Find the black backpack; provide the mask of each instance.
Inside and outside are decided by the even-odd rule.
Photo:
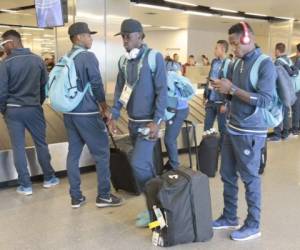
[[[195,171],[190,168],[182,167],[178,169],[169,171],[151,180],[146,183],[145,193],[147,202],[147,206],[150,213],[151,222],[153,233],[153,244],[166,247],[179,244],[195,242],[202,242],[210,240],[213,236],[212,224],[211,201],[208,177],[199,171]],[[197,145],[195,133],[195,128],[192,123],[187,121],[186,124],[192,124],[194,134],[195,146]],[[191,160],[191,148],[189,145],[189,157]],[[161,216],[157,215],[157,210],[160,212]],[[193,165],[190,159],[190,167]]]

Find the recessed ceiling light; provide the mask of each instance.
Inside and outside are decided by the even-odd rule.
[[[56,37],[54,35],[46,34],[42,35],[45,37]]]
[[[1,12],[13,13],[17,13],[19,11],[14,10],[4,9],[0,9]]]
[[[152,8],[155,9],[164,10],[168,11],[172,9],[168,7],[166,7],[160,6],[147,4],[143,4],[137,3],[139,4],[135,4],[135,6],[140,7]]]
[[[152,27],[152,25],[148,24],[142,24],[142,27]]]
[[[234,10],[221,8],[215,7],[210,7],[210,9],[215,10],[221,11],[234,13],[238,13],[238,11]]]
[[[171,26],[160,26],[161,29],[165,29],[176,30],[181,29],[179,27]]]
[[[186,2],[177,0],[165,0],[165,2],[176,3],[185,5],[189,6],[193,6],[194,7],[198,6],[198,5],[191,3]]]
[[[203,16],[213,16],[211,15],[213,14],[204,12],[192,11],[185,11],[186,14],[196,15]]]
[[[290,17],[278,17],[280,16],[276,17],[277,18],[289,20],[294,20],[296,18]]]
[[[41,30],[45,30],[41,28],[29,27],[21,27],[21,29],[34,30],[38,30],[36,31]]]
[[[10,26],[4,25],[0,25],[0,28],[12,28]]]
[[[235,19],[242,20],[246,18],[239,16],[232,16],[224,15],[220,17],[230,19]]]

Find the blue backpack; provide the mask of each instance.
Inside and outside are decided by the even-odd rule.
[[[167,74],[168,95],[167,98],[167,108],[165,112],[165,120],[167,121],[171,119],[175,116],[176,111],[178,102],[178,100],[188,101],[189,100],[194,96],[196,91],[195,90],[189,79],[176,73],[175,71],[168,71]],[[151,50],[148,55],[148,63],[151,71],[153,75],[154,74],[156,70],[156,55],[158,52],[154,50]]]
[[[266,108],[256,107],[255,113],[257,112],[261,112],[263,119],[265,123],[264,126],[269,128],[273,128],[278,126],[282,121],[283,119],[283,115],[282,111],[283,107],[282,103],[278,95],[277,90],[276,88],[275,88],[270,106]],[[260,66],[262,61],[270,57],[264,54],[261,54],[256,60],[252,66],[250,73],[250,81],[254,89],[257,90],[258,75],[259,69]],[[239,61],[242,59],[237,59],[235,64],[234,67],[234,71]]]
[[[90,83],[87,83],[83,91],[78,91],[77,80],[77,75],[75,66],[74,62],[74,58],[80,53],[86,51],[85,49],[79,48],[73,52],[69,55],[67,54],[62,57],[52,70],[49,75],[49,79],[46,86],[46,95],[49,99],[51,107],[55,110],[59,112],[71,112],[79,105],[87,91],[91,91]]]
[[[300,72],[298,69],[298,74],[291,76],[292,81],[293,83],[294,89],[296,93],[299,91],[300,91]],[[276,59],[284,64],[289,65],[287,66],[292,67],[293,65],[292,61],[289,58],[289,62],[287,62],[282,58],[280,58]]]

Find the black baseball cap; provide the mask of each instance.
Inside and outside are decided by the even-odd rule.
[[[127,19],[123,21],[121,25],[121,29],[119,33],[115,34],[115,36],[122,35],[120,34],[139,32],[143,33],[143,28],[140,22],[134,19]]]
[[[87,23],[83,22],[77,22],[73,24],[69,27],[68,32],[69,36],[74,36],[80,34],[87,33],[91,34],[95,34],[98,32],[94,31],[90,31],[89,27],[88,27]]]

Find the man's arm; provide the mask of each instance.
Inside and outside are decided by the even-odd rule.
[[[147,125],[150,129],[149,137],[154,139],[158,137],[159,135],[159,129],[160,125],[164,118],[166,107],[167,109],[167,77],[165,65],[163,57],[160,53],[156,53],[156,70],[154,73],[153,82],[154,80],[154,88],[156,99],[155,101],[154,114],[153,122],[148,123]]]
[[[0,65],[0,101],[0,111],[3,115],[6,109],[6,104],[8,96],[8,74],[5,62],[1,62]]]
[[[88,75],[88,79],[90,83],[92,92],[98,104],[99,109],[103,118],[107,118],[108,115],[109,117],[108,111],[108,107],[106,103],[105,93],[102,80],[101,75],[99,68],[99,63],[96,57],[93,53],[88,53],[88,60],[86,60],[86,68]]]
[[[153,119],[156,124],[160,124],[163,119],[165,114],[165,110],[167,107],[167,78],[165,65],[163,57],[160,53],[157,53],[156,58],[156,72],[155,70],[153,81],[154,79],[154,89],[156,97],[155,103],[154,118],[155,119]]]
[[[275,68],[273,64],[270,60],[266,60],[262,62],[262,63],[258,73],[258,81],[257,83],[256,92],[248,92],[244,90],[239,88],[230,81],[225,79],[217,80],[213,83],[213,87],[222,93],[226,94],[230,94],[230,92],[236,97],[248,104],[254,106],[265,108],[269,106],[272,100],[272,97],[275,90],[276,84],[276,73]]]

